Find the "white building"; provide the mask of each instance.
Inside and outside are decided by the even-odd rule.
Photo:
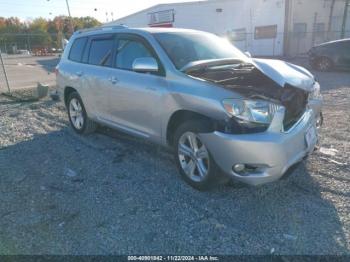
[[[107,25],[122,24],[132,27],[172,27],[196,29],[211,32],[221,36],[229,37],[235,45],[244,51],[248,51],[257,56],[272,56],[293,55],[306,53],[313,44],[339,38],[341,33],[344,14],[345,0],[209,0],[190,2],[163,4],[157,5],[114,21]],[[350,19],[347,19],[347,27],[350,31]]]

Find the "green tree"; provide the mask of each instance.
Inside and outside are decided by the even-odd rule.
[[[46,47],[53,47],[57,48],[61,47],[62,39],[66,38],[68,39],[71,35],[71,24],[73,22],[74,30],[78,30],[86,28],[89,28],[101,25],[99,21],[94,18],[89,16],[85,17],[73,17],[72,20],[66,16],[57,16],[53,19],[47,19],[40,17],[33,20],[25,22],[16,17],[10,17],[8,18],[0,17],[0,48],[3,50],[10,50],[12,46],[16,46],[20,49],[35,47],[39,48]]]

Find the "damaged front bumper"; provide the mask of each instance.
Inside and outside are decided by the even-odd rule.
[[[306,156],[312,152],[317,142],[316,116],[320,114],[317,107],[313,104],[313,108],[308,108],[298,122],[286,132],[283,129],[283,121],[285,112],[283,108],[276,113],[272,122],[268,130],[262,133],[237,135],[231,134],[227,134],[217,131],[210,133],[204,133],[200,134],[201,139],[206,145],[218,166],[227,174],[233,178],[250,185],[259,185],[275,181],[282,177],[290,167],[299,162]],[[234,167],[238,166],[244,169],[237,172]]]

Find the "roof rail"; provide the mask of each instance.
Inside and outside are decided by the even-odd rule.
[[[116,25],[110,26],[109,25],[96,27],[86,29],[82,29],[75,32],[77,34],[79,34],[89,32],[101,30],[107,30],[122,29],[129,28],[125,25],[121,24],[120,25]]]

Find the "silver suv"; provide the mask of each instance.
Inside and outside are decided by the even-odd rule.
[[[237,49],[226,40],[210,33],[191,30],[155,28],[134,29],[119,26],[98,28],[76,32],[71,38],[57,67],[57,82],[62,99],[65,103],[72,128],[79,134],[85,134],[94,131],[98,123],[130,134],[148,139],[156,143],[173,148],[176,163],[184,180],[196,189],[203,190],[219,182],[226,181],[232,178],[251,185],[259,185],[279,179],[292,167],[313,151],[317,141],[317,126],[321,121],[322,98],[320,94],[320,86],[306,69],[283,61],[251,58]]]

